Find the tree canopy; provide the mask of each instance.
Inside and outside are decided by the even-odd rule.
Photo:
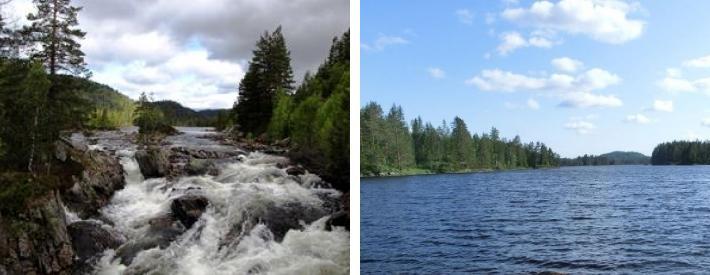
[[[435,172],[450,172],[492,169],[534,168],[559,166],[559,156],[541,142],[522,144],[518,135],[512,140],[501,138],[499,130],[493,127],[489,133],[471,134],[465,121],[459,117],[455,117],[450,125],[444,121],[438,127],[417,117],[409,125],[405,121],[401,106],[393,105],[385,116],[382,109],[377,103],[370,102],[360,110],[361,170],[362,175],[377,175],[389,173],[400,173],[414,169],[422,169]]]

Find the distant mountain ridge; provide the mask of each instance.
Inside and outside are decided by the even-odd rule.
[[[78,96],[84,99],[88,105],[87,107],[93,110],[88,121],[88,126],[95,128],[115,128],[132,125],[133,123],[133,112],[136,106],[136,102],[132,99],[113,88],[105,84],[99,83],[89,79],[70,76],[61,76],[73,84],[76,89]],[[187,107],[175,101],[169,100],[156,101],[151,103],[163,112],[166,119],[171,125],[178,126],[213,126],[218,116],[228,110],[224,109],[209,109],[197,111]]]
[[[208,109],[197,111],[184,106],[176,101],[169,100],[153,101],[150,104],[156,107],[163,112],[169,124],[176,126],[213,126],[220,112],[228,112],[228,109]]]
[[[615,151],[599,155],[585,155],[574,158],[563,158],[559,161],[561,166],[566,166],[611,165],[618,165],[641,164],[645,165],[650,163],[651,158],[650,157],[638,152],[628,151]]]

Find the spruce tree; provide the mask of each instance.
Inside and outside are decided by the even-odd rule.
[[[286,46],[280,26],[270,34],[268,32],[263,34],[257,43],[247,71],[239,86],[239,97],[235,107],[235,120],[243,133],[261,134],[265,132],[271,119],[276,99],[277,90],[282,89],[290,94],[294,86],[293,73],[290,63],[290,54]]]
[[[77,13],[82,9],[71,5],[71,0],[34,0],[37,10],[35,14],[29,14],[27,18],[31,23],[31,25],[23,29],[23,33],[25,41],[30,50],[30,56],[34,59],[41,61],[47,69],[52,78],[61,71],[68,72],[75,75],[89,73],[85,67],[84,54],[81,50],[78,40],[82,39],[86,33],[77,28],[78,24]]]

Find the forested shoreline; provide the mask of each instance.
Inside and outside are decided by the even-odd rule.
[[[654,148],[651,158],[651,164],[656,165],[688,165],[701,164],[705,165],[710,164],[710,141],[697,141],[676,141],[661,143]]]
[[[455,117],[450,125],[445,121],[438,127],[417,117],[409,124],[405,120],[401,106],[393,105],[386,116],[378,103],[371,102],[360,109],[361,130],[360,134],[361,144],[361,176],[371,176],[463,172],[486,170],[498,170],[555,167],[559,166],[559,155],[543,143],[539,142],[522,143],[520,136],[516,136],[511,140],[501,137],[499,132],[494,126],[489,133],[471,134],[465,122],[460,117]]]

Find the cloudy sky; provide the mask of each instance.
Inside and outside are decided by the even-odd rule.
[[[519,1],[511,0],[447,1],[399,0],[387,1],[363,0],[361,4],[362,58],[362,104],[375,100],[387,110],[392,103],[401,104],[409,120],[417,115],[438,125],[458,114],[467,122],[470,130],[480,133],[495,125],[505,137],[520,134],[523,140],[541,140],[565,157],[571,157],[587,153],[598,154],[616,150],[632,150],[650,154],[657,143],[677,139],[710,139],[710,34],[709,1],[653,1],[581,0]]]
[[[289,48],[297,80],[308,70],[315,70],[326,56],[333,37],[341,34],[349,28],[349,0],[197,0],[185,1],[163,0],[75,0],[73,4],[84,7],[79,17],[80,28],[88,33],[82,45],[89,67],[93,73],[93,80],[107,84],[135,99],[143,91],[153,93],[156,99],[172,99],[195,109],[231,107],[236,98],[237,85],[246,70],[256,40],[266,30],[271,31],[281,24]],[[20,19],[34,8],[30,0],[13,0],[5,14]]]

